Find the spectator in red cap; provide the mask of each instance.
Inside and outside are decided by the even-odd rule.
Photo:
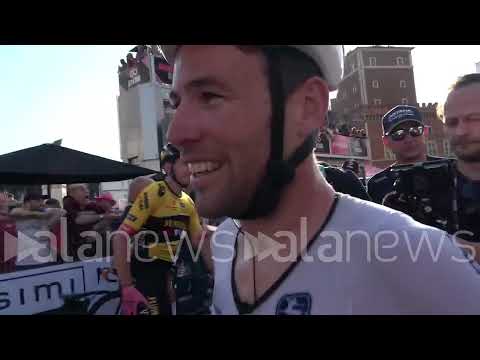
[[[114,230],[112,224],[114,222],[120,218],[122,214],[118,213],[118,214],[112,210],[116,203],[111,193],[109,192],[104,192],[99,196],[95,198],[95,211],[99,214],[107,215],[99,222],[93,227],[93,230],[98,232],[101,234],[103,241],[103,253],[107,256],[111,256],[110,246],[107,245],[108,238],[107,233]]]
[[[95,198],[96,203],[98,207],[102,209],[105,213],[110,213],[112,209],[116,202],[110,192],[106,192]]]

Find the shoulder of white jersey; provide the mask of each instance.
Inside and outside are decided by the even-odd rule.
[[[337,212],[349,211],[358,215],[351,221],[357,222],[360,219],[376,225],[372,227],[378,227],[383,223],[389,221],[390,217],[398,215],[408,217],[408,216],[396,210],[377,204],[377,203],[357,198],[347,194],[339,194],[339,200],[337,203],[335,211]]]
[[[414,219],[410,216],[404,213],[390,208],[375,204],[378,207],[383,209],[389,213],[389,216],[385,217],[383,222],[379,222],[379,231],[390,231],[397,232],[402,235],[407,234],[405,233],[412,234],[417,233],[421,236],[423,234],[434,234],[439,237],[443,236],[452,237],[442,230],[419,222]],[[420,241],[420,238],[416,239]]]
[[[225,220],[217,227],[216,232],[223,231],[227,231],[238,230],[238,228],[234,222],[231,218],[228,218]]]
[[[399,246],[406,245],[404,240],[411,240],[420,241],[422,237],[445,239],[451,238],[451,236],[441,230],[421,223],[415,220],[411,217],[399,211],[371,202],[351,197],[352,196],[342,194],[338,203],[336,212],[357,214],[352,219],[348,226],[353,228],[346,228],[345,230],[355,231],[363,228],[376,241],[392,243],[392,236],[399,239]]]

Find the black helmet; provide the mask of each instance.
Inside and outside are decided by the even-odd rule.
[[[180,153],[178,149],[173,145],[169,143],[164,147],[160,155],[160,163],[161,169],[167,163],[175,163],[178,158],[180,157]]]

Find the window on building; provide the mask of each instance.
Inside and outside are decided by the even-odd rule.
[[[372,66],[376,66],[376,58],[374,57],[369,57],[369,65]]]
[[[358,109],[360,106],[359,104],[356,104],[355,103],[354,108]]]
[[[400,88],[405,88],[407,87],[406,82],[405,80],[400,80]]]
[[[397,57],[396,61],[397,65],[402,66],[400,65],[404,65],[404,58],[402,57]]]
[[[384,153],[385,159],[390,160],[394,160],[396,159],[395,156],[391,150],[385,147],[384,149]]]
[[[379,81],[377,80],[373,80],[372,83],[372,87],[375,88],[379,88]]]
[[[406,98],[402,98],[402,104],[404,105],[408,105],[408,99]]]
[[[351,68],[352,72],[355,71],[356,67],[356,65],[354,61],[351,65]]]
[[[353,94],[356,94],[357,92],[357,87],[353,87]]]
[[[374,99],[373,101],[374,105],[380,105],[382,104],[382,100],[380,99]]]
[[[428,155],[435,156],[437,155],[437,149],[436,142],[434,141],[428,141],[427,144],[427,151]]]

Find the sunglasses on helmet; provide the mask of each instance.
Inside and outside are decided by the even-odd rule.
[[[416,137],[421,136],[424,132],[424,127],[422,126],[415,126],[408,129],[399,129],[395,131],[390,132],[389,135],[393,141],[401,141],[405,139],[408,133],[411,137]]]

